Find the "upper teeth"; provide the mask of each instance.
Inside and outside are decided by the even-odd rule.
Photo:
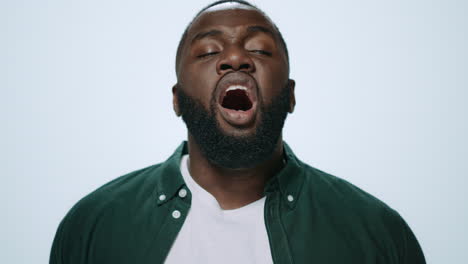
[[[233,90],[238,90],[236,89],[245,90],[246,92],[247,88],[246,87],[238,85],[233,85],[235,86],[231,86],[225,91],[227,92]]]

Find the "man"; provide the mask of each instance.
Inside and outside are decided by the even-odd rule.
[[[71,209],[60,225],[53,244],[50,263],[308,263],[406,263],[417,264],[425,262],[420,246],[406,223],[396,212],[380,201],[349,183],[302,163],[283,141],[281,132],[287,113],[292,113],[295,105],[294,81],[289,78],[289,63],[286,45],[278,29],[262,11],[243,1],[219,1],[202,10],[187,28],[179,44],[176,61],[177,84],[173,88],[173,103],[176,114],[182,117],[188,128],[188,142],[184,142],[167,161],[123,176],[105,185],[83,199]]]

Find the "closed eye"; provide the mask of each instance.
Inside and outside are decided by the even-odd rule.
[[[215,51],[217,52],[211,52],[200,54],[202,55],[197,55],[197,58],[203,58],[218,54],[220,52]]]
[[[272,52],[267,51],[263,50],[249,50],[250,52],[262,55],[271,56],[272,56]]]

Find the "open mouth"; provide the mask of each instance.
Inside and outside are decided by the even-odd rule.
[[[225,94],[222,100],[221,106],[227,109],[229,109],[237,111],[247,111],[252,108],[253,104],[249,97],[247,93],[247,88],[239,85],[229,87],[226,91]]]
[[[235,72],[225,75],[220,81],[216,89],[217,93],[217,105],[222,122],[223,121],[232,127],[243,128],[251,127],[255,122],[257,114],[257,88],[255,80],[247,74],[242,72]]]

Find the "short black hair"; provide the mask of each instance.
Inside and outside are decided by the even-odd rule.
[[[178,67],[183,46],[187,37],[188,31],[190,27],[197,17],[201,15],[205,11],[210,8],[214,6],[226,3],[236,3],[254,8],[256,10],[266,17],[269,17],[262,10],[246,1],[240,0],[221,0],[212,3],[200,10],[191,21],[187,26],[180,40],[177,49],[176,56],[175,69],[177,74],[178,70]],[[289,64],[289,56],[287,46],[285,41],[281,33],[276,25],[270,20],[273,25],[282,46],[286,55],[288,66]]]

